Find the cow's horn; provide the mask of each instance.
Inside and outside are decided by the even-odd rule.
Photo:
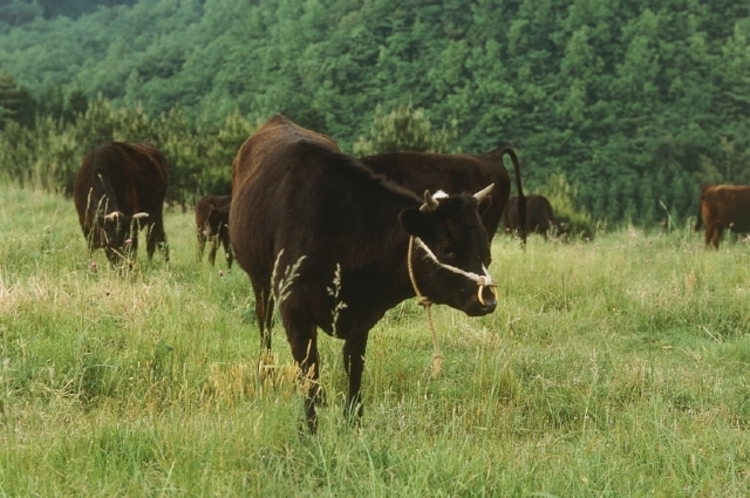
[[[488,185],[488,186],[481,190],[477,192],[473,195],[477,200],[481,202],[493,189],[494,187],[494,183],[492,183]]]
[[[105,221],[114,221],[118,219],[123,214],[119,211],[114,211],[104,216]]]
[[[132,214],[132,219],[137,219],[149,217],[149,213],[145,212],[140,212],[133,215]]]
[[[420,207],[420,211],[425,212],[432,211],[438,207],[438,201],[430,194],[429,190],[425,190],[424,195],[424,204]]]

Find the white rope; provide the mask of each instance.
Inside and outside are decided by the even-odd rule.
[[[466,271],[456,267],[440,262],[427,245],[418,237],[414,237],[415,241],[431,260],[436,264],[445,269],[463,276],[475,282],[479,286],[495,286],[491,276],[484,265],[481,266],[485,275],[479,275],[475,273]]]
[[[435,378],[441,370],[441,366],[444,358],[439,346],[436,329],[431,315],[430,308],[433,302],[421,293],[417,285],[413,269],[412,262],[413,241],[417,237],[410,236],[407,257],[407,263],[409,276],[420,306],[423,306],[426,312],[428,323],[432,336],[434,349],[433,354],[433,369],[429,379]]]
[[[413,246],[414,240],[423,249],[428,257],[436,264],[445,269],[463,276],[476,282],[478,288],[477,299],[484,307],[486,304],[482,296],[484,287],[489,287],[497,300],[497,287],[493,282],[486,268],[482,265],[485,275],[478,275],[472,272],[468,272],[456,267],[442,263],[435,256],[429,248],[419,237],[411,236],[409,240],[407,259],[409,276],[420,306],[425,308],[428,320],[429,327],[432,335],[434,348],[433,359],[433,370],[430,378],[435,378],[440,371],[443,359],[443,355],[440,350],[436,331],[430,311],[430,307],[433,303],[429,298],[421,293],[417,285],[412,263],[412,258]]]

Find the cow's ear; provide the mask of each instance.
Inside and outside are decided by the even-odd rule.
[[[399,220],[402,225],[409,234],[418,237],[425,238],[429,231],[429,215],[426,214],[415,208],[410,208],[403,211],[399,214]]]

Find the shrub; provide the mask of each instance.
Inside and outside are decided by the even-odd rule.
[[[458,136],[457,121],[453,120],[450,129],[442,128],[438,131],[433,131],[431,123],[424,110],[420,108],[412,109],[411,104],[399,107],[387,114],[383,114],[382,107],[379,103],[376,108],[372,126],[368,137],[360,137],[358,141],[353,144],[353,151],[355,155],[360,157],[370,155],[407,150],[422,152],[446,153],[451,151],[451,146]]]

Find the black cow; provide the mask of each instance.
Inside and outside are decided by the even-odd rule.
[[[138,245],[138,230],[147,226],[147,252],[150,260],[156,247],[160,246],[167,261],[169,257],[162,216],[164,198],[167,185],[167,161],[161,152],[149,144],[130,144],[118,142],[107,142],[87,152],[75,178],[73,196],[80,223],[90,251],[103,247],[110,262],[114,264],[127,255],[135,255]]]
[[[231,269],[233,258],[233,253],[230,242],[228,227],[231,195],[210,195],[202,198],[196,203],[195,212],[195,219],[198,241],[198,255],[201,260],[205,250],[205,245],[208,241],[210,245],[208,258],[212,266],[215,264],[216,255],[219,245],[223,245],[227,266]]]
[[[510,157],[514,167],[518,193],[521,200],[519,207],[523,211],[526,205],[522,185],[517,155],[512,147],[502,146],[487,154],[440,154],[416,152],[399,152],[375,155],[361,158],[361,162],[377,173],[383,174],[396,183],[417,193],[427,190],[434,192],[441,190],[449,194],[473,193],[492,183],[496,186],[480,208],[482,221],[490,243],[496,232],[510,195],[511,185],[510,175],[503,162],[503,158],[506,154]],[[522,241],[525,245],[525,233],[521,232]]]
[[[503,221],[506,233],[513,234],[522,230],[528,233],[536,233],[542,235],[547,239],[551,233],[555,231],[557,226],[554,215],[553,209],[548,199],[541,195],[528,195],[526,201],[526,224],[521,227],[517,196],[511,196],[503,214]]]
[[[271,348],[270,324],[274,299],[277,303],[295,362],[301,367],[301,377],[308,379],[305,412],[309,430],[316,431],[315,406],[320,399],[317,328],[344,340],[343,359],[349,378],[346,413],[357,419],[362,415],[360,391],[368,333],[388,309],[416,294],[407,268],[411,265],[418,290],[433,302],[457,308],[474,317],[493,312],[497,304],[492,281],[482,262],[488,258],[487,237],[478,213],[479,203],[492,187],[473,195],[431,197],[426,191],[424,200],[366,168],[357,159],[343,154],[332,139],[301,127],[277,114],[245,141],[234,160],[229,230],[238,263],[248,273],[254,292],[264,354]],[[413,243],[413,254],[409,254],[410,237]]]
[[[750,232],[750,186],[738,185],[708,185],[701,188],[700,203],[695,228],[697,232],[705,222],[704,240],[707,246],[712,245],[717,249],[724,229],[728,229],[732,232],[740,234]]]

